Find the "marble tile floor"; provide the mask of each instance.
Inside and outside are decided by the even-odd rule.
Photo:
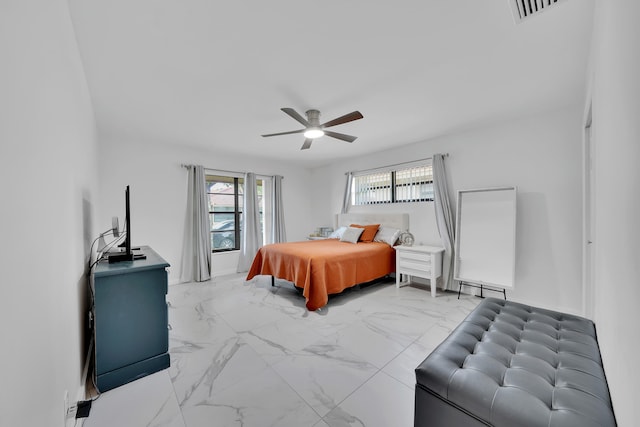
[[[85,419],[84,427],[221,427],[225,426],[262,427],[270,426],[285,427],[413,427],[415,368],[481,300],[464,294],[459,301],[456,293],[439,291],[437,298],[431,298],[427,287],[411,286],[396,289],[394,280],[381,281],[331,297],[327,306],[316,312],[306,311],[303,297],[290,283],[278,280],[273,288],[270,277],[262,276],[245,283],[243,274],[216,277],[211,282],[171,285],[167,298],[169,305],[171,368],[103,393],[93,404],[90,417]]]

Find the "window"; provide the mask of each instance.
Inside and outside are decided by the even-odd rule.
[[[208,196],[212,251],[217,252],[239,250],[241,239],[240,235],[242,220],[244,185],[244,181],[242,177],[214,175],[206,175],[206,184]],[[256,179],[257,187],[259,208],[262,226],[263,222],[263,180]]]
[[[385,172],[381,173],[374,173],[366,175],[353,176],[352,199],[352,204],[357,205],[388,203],[392,203],[392,172]]]
[[[412,202],[433,201],[433,178],[431,160],[427,162],[423,161],[358,173],[354,173],[352,185],[352,205],[364,205],[390,203]]]

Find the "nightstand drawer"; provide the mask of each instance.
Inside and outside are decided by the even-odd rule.
[[[430,262],[431,256],[431,255],[427,253],[414,251],[402,250],[399,254],[400,258],[403,260],[407,259],[410,260],[416,260],[420,261],[429,260]]]
[[[401,269],[401,274],[425,278],[430,278],[431,274],[431,270],[418,269],[414,269],[409,267],[405,267]]]
[[[424,258],[420,260],[408,259],[401,258],[398,263],[398,268],[405,269],[410,269],[420,271],[424,273],[430,274],[431,266],[431,258],[429,257],[428,259],[424,259]]]

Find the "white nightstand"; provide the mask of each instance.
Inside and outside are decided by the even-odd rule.
[[[398,288],[402,285],[410,284],[412,275],[413,276],[429,279],[432,298],[436,296],[436,279],[442,275],[442,255],[445,248],[430,246],[394,246],[396,253],[396,287]],[[405,275],[405,281],[401,281],[401,275]]]

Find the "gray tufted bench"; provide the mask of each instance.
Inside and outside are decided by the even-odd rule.
[[[541,426],[599,427],[616,425],[593,322],[584,318],[488,297],[416,368],[415,411],[414,427],[433,426]]]

